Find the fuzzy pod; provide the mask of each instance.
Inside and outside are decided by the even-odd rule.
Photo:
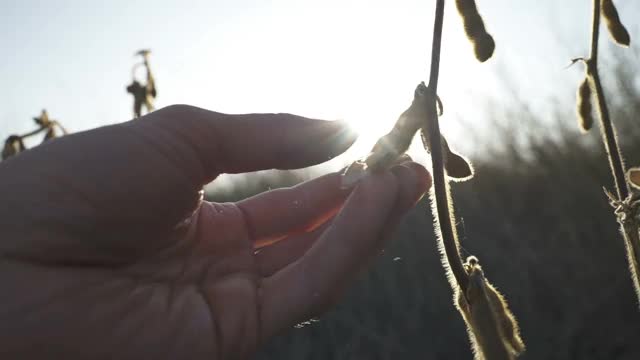
[[[627,47],[630,45],[630,36],[627,30],[620,20],[618,12],[612,0],[602,0],[601,5],[601,14],[604,19],[610,35],[613,40],[619,45]]]
[[[492,37],[487,31],[482,18],[478,10],[474,0],[456,0],[456,6],[459,13],[462,18],[466,35],[472,43],[474,47],[474,52],[476,57],[480,62],[484,62],[492,56],[495,49],[495,43]]]
[[[521,338],[519,329],[516,319],[509,309],[505,298],[486,279],[477,259],[473,256],[468,258],[464,266],[469,278],[467,293],[457,292],[457,307],[464,319],[473,347],[476,360],[492,360],[497,359],[512,360],[517,358],[526,348]]]
[[[578,123],[580,128],[583,132],[587,132],[592,128],[594,121],[593,115],[592,98],[592,90],[589,82],[589,78],[587,76],[580,85],[577,92],[577,113]]]
[[[637,190],[640,190],[640,168],[638,167],[633,167],[635,168],[630,168],[627,172],[627,180],[630,185]]]

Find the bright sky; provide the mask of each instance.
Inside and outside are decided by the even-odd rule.
[[[345,118],[364,134],[359,142],[361,156],[410,103],[416,84],[427,78],[435,0],[352,1],[346,0],[236,0],[232,1],[126,0],[99,1],[75,0],[2,0],[0,4],[0,138],[33,129],[32,117],[45,108],[72,132],[130,119],[132,98],[125,91],[132,65],[139,60],[132,55],[140,48],[152,48],[151,65],[157,78],[158,107],[176,103],[185,103],[228,113],[267,112],[286,112],[327,119]],[[486,97],[499,97],[504,88],[499,76],[501,72],[516,80],[520,94],[536,106],[555,96],[573,96],[581,71],[564,69],[570,58],[588,54],[591,0],[477,0],[487,26],[497,42],[495,57],[485,64],[476,63],[451,0],[446,9],[440,95],[445,105],[444,130],[455,148],[464,134],[456,119],[474,122]],[[633,47],[640,39],[640,0],[616,0],[622,19],[631,34]]]

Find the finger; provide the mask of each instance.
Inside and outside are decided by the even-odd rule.
[[[255,255],[257,266],[260,274],[264,277],[270,276],[303,256],[306,252],[333,222],[329,220],[312,231],[284,238],[276,243],[264,247],[257,251]],[[388,239],[402,219],[404,214],[416,204],[429,187],[431,182],[431,176],[424,167],[415,163],[409,163],[394,167],[390,170],[396,177],[404,179],[401,190],[391,213],[382,231],[382,239]],[[412,170],[417,175],[413,177]]]
[[[431,175],[424,166],[414,162],[409,162],[392,167],[391,172],[398,178],[401,185],[401,191],[399,191],[398,197],[388,221],[385,227],[385,231],[390,233],[394,230],[396,225],[401,221],[406,212],[413,208],[423,197],[430,187],[432,182]]]
[[[262,287],[262,307],[261,312],[265,326],[263,334],[271,335],[283,328],[321,312],[327,305],[332,303],[362,266],[379,250],[384,233],[388,232],[387,223],[397,218],[398,214],[396,204],[414,203],[426,190],[426,181],[415,181],[410,178],[419,176],[414,169],[406,168],[413,171],[400,170],[395,174],[387,172],[366,177],[349,197],[342,211],[337,215],[332,224],[306,253],[303,257],[265,280]],[[424,187],[410,189],[412,183]],[[413,197],[404,194],[405,191],[413,194]]]
[[[273,190],[236,203],[243,212],[250,236],[255,242],[258,248],[278,239],[297,232],[309,231],[325,221],[336,213],[350,192],[341,189],[341,175],[337,173],[332,173],[298,185],[290,188]]]
[[[312,231],[290,236],[281,240],[276,243],[264,247],[257,250],[254,257],[259,274],[263,277],[268,277],[272,275],[276,272],[302,257],[306,252],[333,222],[329,220]]]
[[[198,192],[202,186],[223,172],[232,173],[273,168],[287,169],[312,165],[328,160],[347,149],[355,139],[344,123],[315,120],[284,114],[226,115],[181,105],[159,110],[134,121],[65,136],[26,152],[14,161],[9,161],[0,168],[0,187],[11,188],[15,196],[0,197],[3,203],[25,209],[40,208],[42,215],[32,213],[32,222],[49,224],[51,214],[65,214],[65,227],[74,226],[76,232],[105,234],[105,238],[113,238],[104,230],[119,231],[124,221],[134,233],[147,233],[151,230],[165,232],[194,211],[199,202]]]
[[[183,105],[176,105],[129,123],[131,127],[163,137],[170,143],[166,151],[178,151],[199,161],[192,176],[200,181],[200,186],[206,184],[222,173],[240,173],[268,169],[292,169],[310,166],[324,162],[340,154],[352,145],[356,138],[356,133],[350,131],[345,121],[327,121],[311,119],[289,114],[261,114],[229,115]]]

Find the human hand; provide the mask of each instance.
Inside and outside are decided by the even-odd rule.
[[[329,174],[291,188],[267,192],[236,203],[212,203],[201,200],[201,188],[222,173],[239,173],[270,168],[293,169],[320,163],[345,151],[355,139],[342,122],[326,122],[282,114],[226,115],[177,104],[133,121],[66,136],[23,153],[0,165],[0,358],[239,359],[251,356],[259,345],[282,330],[318,314],[334,303],[359,270],[378,254],[397,223],[431,185],[429,173],[413,161],[394,166],[390,171],[365,177],[353,190],[342,190],[339,174]]]

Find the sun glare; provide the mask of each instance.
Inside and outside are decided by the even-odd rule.
[[[277,17],[258,17],[252,24],[239,24],[232,47],[219,49],[201,64],[206,78],[196,77],[192,81],[216,84],[210,89],[191,96],[186,100],[225,112],[287,112],[319,119],[345,119],[360,136],[353,150],[363,157],[379,138],[391,129],[401,113],[410,106],[415,88],[420,81],[427,81],[429,74],[430,40],[424,26],[433,20],[421,12],[409,11],[402,7],[370,6],[352,6],[341,7],[339,13],[331,6],[315,8],[299,7],[287,8]],[[459,24],[452,22],[454,26],[445,25],[446,46],[442,54],[441,82],[438,91],[445,105],[445,114],[441,122],[443,131],[452,145],[457,148],[456,116],[467,113],[470,105],[468,96],[463,95],[467,84],[477,82],[478,74],[487,73],[478,69],[470,46]],[[420,141],[414,141],[409,154],[424,153]],[[326,26],[326,19],[331,19],[331,26]],[[211,106],[211,99],[216,99],[216,104]],[[247,91],[247,84],[251,84],[251,91]],[[233,55],[219,57],[220,53]],[[383,21],[388,26],[379,26]]]

